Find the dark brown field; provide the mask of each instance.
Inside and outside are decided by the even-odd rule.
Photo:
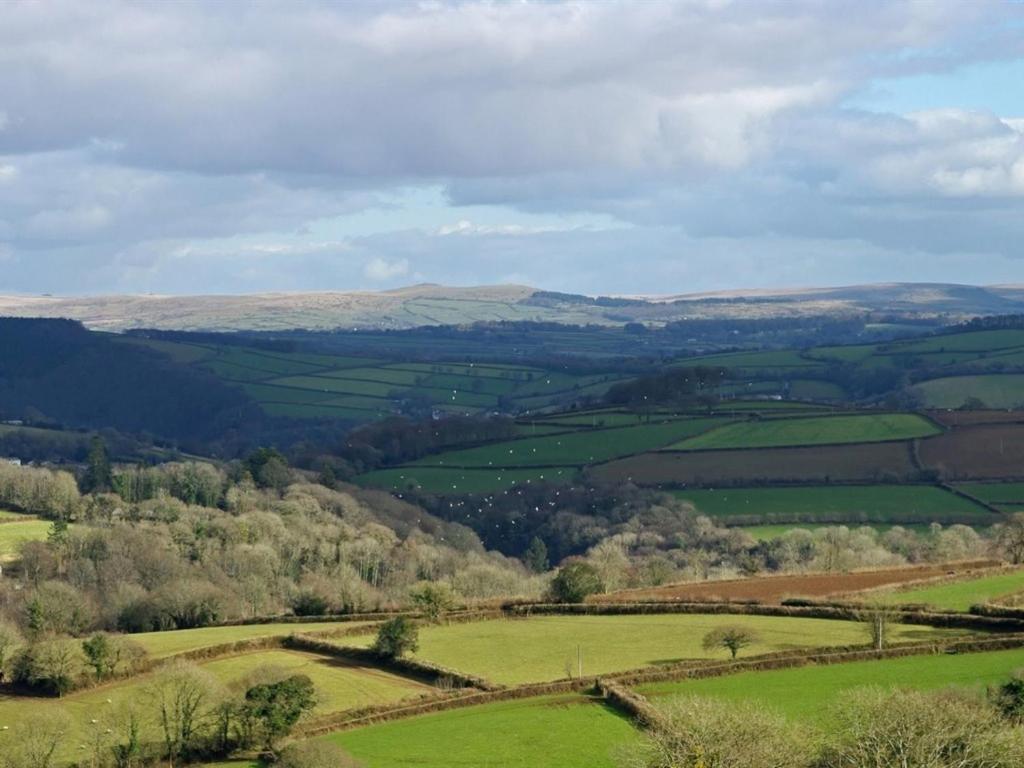
[[[1024,411],[989,410],[969,411],[931,411],[927,414],[930,418],[944,426],[952,427],[1015,423],[1024,424]]]
[[[968,562],[834,573],[795,574],[731,580],[694,582],[642,589],[625,590],[592,598],[596,602],[680,601],[729,600],[775,603],[789,597],[822,598],[881,587],[962,574],[995,565],[995,561],[973,561]]]
[[[647,453],[598,466],[592,469],[595,478],[612,481],[629,481],[642,485],[677,485],[754,484],[766,480],[778,482],[815,482],[899,481],[912,477],[916,473],[908,443],[875,443],[834,446],[712,451],[683,453]]]
[[[1011,479],[1024,477],[1024,425],[1007,425],[1003,424],[956,428],[941,436],[921,441],[919,451],[922,463],[928,468],[938,470],[944,478],[951,480],[978,479]]]

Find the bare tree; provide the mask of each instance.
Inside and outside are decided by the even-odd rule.
[[[899,622],[900,613],[891,606],[881,603],[876,603],[859,612],[859,618],[864,624],[869,635],[872,647],[878,650],[883,650],[888,647],[891,625]]]
[[[727,649],[731,654],[731,658],[735,659],[740,650],[757,642],[759,638],[753,630],[739,625],[730,625],[715,629],[705,635],[702,642],[702,647],[706,650]]]
[[[166,755],[173,765],[174,760],[185,759],[197,745],[205,730],[211,724],[216,704],[222,696],[221,686],[213,676],[190,663],[174,662],[159,670],[147,691],[164,743]]]

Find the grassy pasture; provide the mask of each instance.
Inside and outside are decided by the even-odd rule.
[[[532,469],[497,469],[491,468],[469,469],[437,467],[409,466],[370,472],[356,478],[356,482],[364,486],[400,491],[415,487],[427,493],[448,494],[483,493],[497,492],[521,485],[545,482],[554,483],[571,481],[577,473],[577,467],[548,467]]]
[[[163,658],[186,652],[224,644],[272,636],[285,636],[295,633],[307,633],[328,632],[348,627],[367,625],[369,622],[311,622],[287,623],[289,622],[208,627],[193,629],[131,634],[130,639],[140,644],[153,658]]]
[[[317,706],[313,714],[323,715],[344,710],[389,703],[420,694],[429,693],[433,690],[430,686],[372,667],[368,667],[313,653],[284,650],[269,650],[207,662],[201,666],[226,684],[241,680],[260,667],[272,667],[288,674],[306,674],[314,683],[317,690]]]
[[[798,350],[770,350],[766,351],[741,352],[717,354],[685,359],[680,365],[684,365],[688,367],[699,365],[724,367],[734,369],[756,370],[761,369],[804,369],[822,367],[822,362],[805,357]]]
[[[767,541],[781,536],[790,531],[797,529],[814,531],[822,528],[829,527],[829,524],[815,523],[808,524],[800,523],[778,524],[743,526],[739,528],[758,541]],[[883,533],[897,526],[886,524],[868,524],[864,525],[851,523],[847,526],[854,529],[867,527],[879,532]],[[908,524],[900,527],[919,532],[926,532],[929,526],[922,524]]]
[[[821,724],[827,721],[828,707],[843,692],[860,687],[935,689],[956,686],[979,689],[986,685],[1005,681],[1024,664],[1024,649],[955,655],[925,655],[883,660],[743,673],[708,679],[649,684],[639,687],[638,691],[657,700],[673,695],[695,695],[716,697],[732,701],[745,700],[758,703],[795,719]]]
[[[1024,347],[1024,331],[1006,329],[965,332],[954,334],[938,335],[922,339],[896,343],[882,346],[887,351],[897,351],[901,353],[968,352],[981,353],[997,350],[1006,350],[1018,347]]]
[[[199,665],[226,685],[243,682],[248,675],[261,667],[270,666],[292,674],[307,674],[314,682],[319,698],[316,714],[326,714],[340,710],[393,702],[430,691],[429,687],[377,669],[339,662],[333,657],[286,651],[267,651],[250,653]],[[68,695],[59,700],[49,698],[0,696],[0,728],[22,716],[30,710],[49,711],[64,710],[72,719],[74,733],[60,756],[66,762],[82,756],[81,744],[88,741],[90,729],[107,727],[121,703],[145,697],[150,675],[140,677]],[[143,737],[156,739],[158,735],[154,723],[149,723]]]
[[[774,447],[825,444],[858,443],[905,440],[938,434],[942,431],[929,421],[915,414],[865,414],[859,415],[807,417],[727,424],[712,431],[683,440],[671,446],[671,450],[691,450]]]
[[[324,738],[341,746],[368,768],[397,768],[402,765],[422,768],[451,768],[455,766],[507,768],[614,768],[614,751],[638,738],[636,732],[627,719],[602,703],[591,701],[579,694],[498,703],[425,715],[338,733]]]
[[[969,398],[978,398],[987,406],[993,408],[1024,408],[1024,375],[1002,374],[985,375],[957,376],[928,380],[916,385],[913,389],[921,395],[926,406],[937,408],[958,408]]]
[[[998,506],[1005,504],[1024,504],[1024,483],[961,483],[957,485],[958,489],[988,503]]]
[[[661,447],[689,435],[695,435],[728,420],[707,418],[671,421],[501,442],[475,448],[449,451],[419,460],[416,464],[433,466],[502,467],[553,465],[580,466]]]
[[[866,642],[865,630],[858,622],[782,617],[714,615],[635,615],[627,616],[544,616],[527,619],[496,620],[423,628],[420,632],[420,649],[414,656],[481,676],[505,685],[555,680],[577,672],[577,646],[581,652],[584,675],[602,674],[696,658],[725,658],[726,652],[709,652],[700,647],[703,636],[712,629],[725,625],[741,624],[757,631],[762,640],[745,651],[746,655],[804,647],[853,645]],[[898,627],[896,641],[940,636],[946,632],[926,627]],[[348,645],[368,645],[373,639],[369,637],[342,639],[338,642]]]
[[[0,562],[9,561],[17,556],[20,547],[24,542],[43,540],[47,538],[51,525],[49,521],[31,518],[12,522],[3,522],[0,526]]]
[[[894,591],[886,594],[886,598],[896,602],[910,604],[926,604],[938,609],[957,611],[967,611],[972,605],[985,603],[1006,595],[1024,590],[1024,568],[1012,571],[985,576],[978,578],[943,583],[930,586],[924,585],[919,588],[903,591]]]
[[[834,485],[773,488],[729,488],[713,490],[689,490],[673,492],[676,497],[692,502],[700,513],[725,521],[740,518],[745,522],[820,523],[920,523],[987,522],[992,516],[988,509],[936,486],[906,485],[873,485],[839,486]]]

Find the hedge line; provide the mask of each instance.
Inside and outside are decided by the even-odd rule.
[[[617,681],[601,679],[597,682],[596,689],[610,705],[625,713],[643,727],[657,727],[665,721],[662,715],[643,695],[621,685]]]
[[[483,678],[471,675],[428,662],[409,658],[386,659],[372,649],[338,645],[306,635],[291,635],[284,639],[285,647],[298,650],[304,650],[342,658],[356,659],[362,662],[389,669],[401,674],[428,680],[435,683],[443,679],[451,680],[456,687],[465,688],[474,688],[485,691],[496,691],[505,688]]]
[[[679,602],[636,602],[632,603],[543,603],[510,605],[506,608],[511,614],[520,616],[543,615],[645,615],[668,614],[710,614],[794,617],[845,620],[858,620],[864,605],[813,604],[809,605],[767,605],[755,603]],[[944,613],[898,609],[898,620],[904,623],[945,628],[956,628],[1014,632],[1024,630],[1024,618],[988,616],[972,614]]]

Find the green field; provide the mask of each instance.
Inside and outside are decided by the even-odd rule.
[[[52,524],[47,520],[31,519],[0,523],[0,562],[7,561],[17,556],[20,546],[24,543],[29,541],[46,540]]]
[[[922,398],[925,406],[935,408],[958,408],[969,398],[978,398],[986,406],[992,408],[1024,408],[1024,375],[1004,374],[958,376],[935,379],[920,383],[913,388]]]
[[[488,493],[497,492],[520,485],[546,482],[550,483],[569,482],[575,477],[578,471],[576,467],[547,467],[539,469],[463,469],[436,467],[407,466],[393,469],[379,470],[359,476],[355,479],[359,485],[401,491],[417,488],[427,493],[447,494]]]
[[[1024,649],[956,655],[923,655],[895,659],[744,673],[707,679],[642,685],[638,690],[645,695],[657,698],[681,694],[718,697],[729,700],[745,700],[761,703],[794,719],[820,722],[827,717],[828,706],[844,691],[863,686],[928,689],[961,686],[976,688],[1006,680],[1024,664]]]
[[[615,751],[636,739],[636,732],[628,720],[607,706],[578,695],[564,695],[491,704],[430,714],[338,733],[325,738],[344,748],[368,768],[396,768],[413,765],[419,768],[450,768],[457,766],[486,768],[613,768]]]
[[[956,487],[964,492],[984,501],[997,505],[1007,503],[1024,503],[1024,483],[1017,482],[1001,483],[993,483],[958,483]]]
[[[345,628],[366,625],[371,622],[320,622],[313,621],[294,623],[272,623],[209,627],[193,629],[133,634],[128,637],[142,646],[153,658],[162,658],[186,652],[218,645],[271,636],[285,636],[296,633],[309,633],[328,632]]]
[[[393,702],[431,692],[429,687],[374,668],[369,668],[342,662],[331,656],[285,651],[267,651],[243,654],[236,657],[204,663],[200,666],[227,685],[244,681],[249,674],[263,667],[272,667],[291,674],[307,674],[315,684],[319,700],[316,712],[322,714],[346,709]],[[67,712],[74,724],[75,736],[65,746],[62,757],[68,761],[79,754],[78,744],[86,738],[91,727],[103,727],[114,714],[119,704],[143,696],[151,675],[144,675],[137,678],[67,695],[60,700],[34,697],[0,696],[0,728],[22,716],[29,710],[52,711],[59,708]]]
[[[809,524],[797,523],[787,524],[740,526],[735,526],[759,541],[767,541],[781,536],[796,529],[813,531],[832,526],[828,524],[813,523]],[[863,525],[852,523],[847,526],[854,530],[864,527],[883,533],[897,526],[885,524],[869,524]],[[926,532],[930,527],[923,524],[907,524],[899,527],[921,533]]]
[[[929,421],[915,414],[865,414],[819,417],[807,417],[733,423],[681,441],[670,446],[671,450],[693,450],[772,447],[905,440],[938,434],[942,431]]]
[[[313,714],[323,715],[339,711],[395,702],[403,699],[433,692],[432,687],[376,668],[347,663],[334,657],[286,650],[268,650],[212,661],[201,666],[226,684],[243,679],[254,670],[263,667],[270,667],[288,675],[305,674],[315,683],[317,694],[317,706]]]
[[[854,486],[816,486],[765,488],[738,488],[674,491],[673,495],[693,504],[699,513],[728,522],[739,520],[743,523],[932,523],[984,523],[990,521],[992,514],[982,506],[936,486],[899,485],[860,485]]]
[[[644,616],[546,616],[527,619],[495,620],[423,628],[420,633],[420,648],[415,656],[507,685],[560,679],[577,673],[577,647],[581,651],[583,675],[594,675],[668,663],[686,659],[726,656],[722,653],[704,651],[700,641],[709,630],[724,625],[741,624],[757,631],[762,640],[744,652],[748,655],[802,647],[849,645],[867,642],[864,630],[859,623],[803,618],[715,615],[648,615]],[[942,631],[921,627],[898,627],[898,640],[934,637]],[[342,645],[369,645],[372,637],[339,639]]]
[[[950,582],[903,591],[894,591],[886,594],[888,598],[895,602],[910,604],[926,604],[938,609],[957,611],[967,611],[972,605],[986,603],[996,598],[1024,590],[1024,569],[961,581]]]
[[[429,466],[487,467],[564,466],[580,466],[641,452],[667,445],[684,437],[698,434],[726,421],[722,419],[696,418],[580,432],[496,443],[475,448],[450,451],[420,459],[415,464]]]

